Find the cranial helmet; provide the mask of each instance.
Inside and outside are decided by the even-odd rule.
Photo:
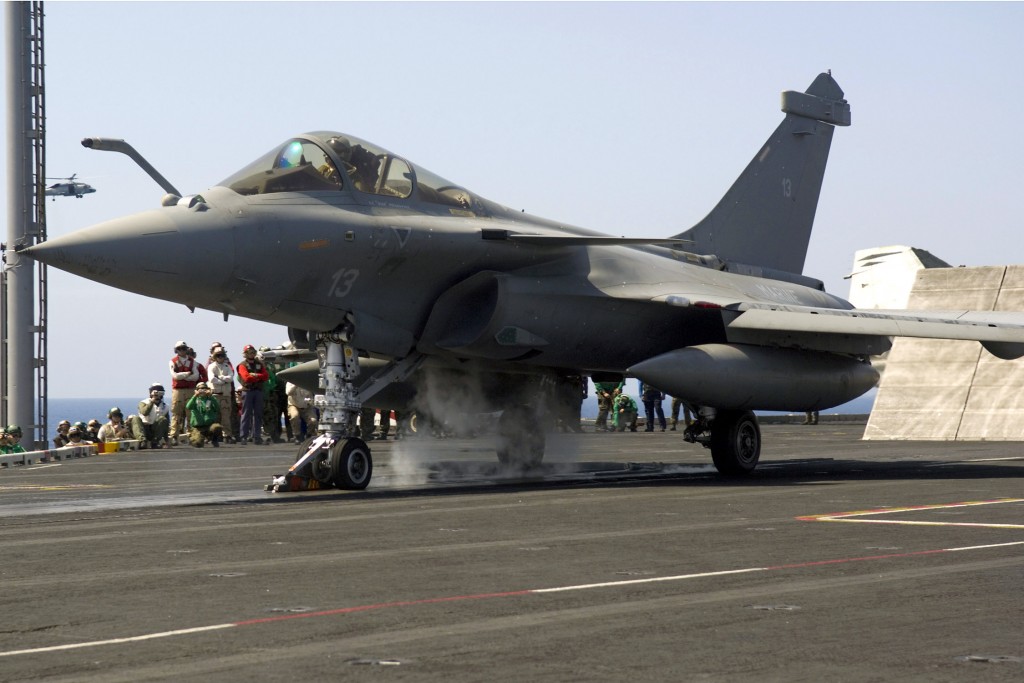
[[[340,136],[334,136],[327,141],[328,145],[343,157],[347,157],[351,150],[351,143],[346,137]]]

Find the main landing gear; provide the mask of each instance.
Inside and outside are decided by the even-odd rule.
[[[703,407],[696,411],[696,420],[684,431],[684,440],[691,443],[700,443],[711,450],[713,462],[720,474],[727,476],[743,476],[752,472],[760,459],[761,435],[756,416],[750,410],[717,410]]]

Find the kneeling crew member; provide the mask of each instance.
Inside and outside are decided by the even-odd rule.
[[[165,391],[163,386],[157,382],[149,386],[149,397],[139,402],[138,409],[138,414],[134,417],[130,426],[134,438],[142,441],[141,448],[149,447],[155,449],[164,445],[169,447],[168,435],[169,423],[169,408],[163,401]]]
[[[200,381],[196,386],[194,395],[187,401],[186,406],[190,421],[189,442],[193,447],[202,448],[208,440],[215,447],[219,447],[223,432],[222,426],[217,422],[220,415],[220,408],[217,398],[212,395],[211,389],[207,383]]]

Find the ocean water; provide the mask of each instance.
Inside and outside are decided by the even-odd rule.
[[[130,398],[49,398],[47,402],[49,429],[51,436],[60,420],[66,419],[73,423],[80,421],[87,423],[91,419],[95,419],[103,423],[107,421],[107,413],[113,407],[119,407],[126,418],[136,412],[138,403],[144,397],[132,397]]]

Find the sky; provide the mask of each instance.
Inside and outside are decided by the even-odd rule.
[[[689,228],[711,210],[781,120],[780,91],[805,89],[819,72],[830,69],[851,103],[853,126],[836,129],[804,272],[825,282],[827,290],[844,297],[855,250],[901,243],[925,249],[952,263],[974,266],[1020,262],[1021,192],[1024,135],[1016,118],[1024,111],[1024,3],[638,3],[300,3],[50,2],[45,3],[47,174],[58,178],[76,173],[98,193],[46,203],[50,237],[158,206],[164,191],[124,155],[83,149],[80,140],[92,136],[124,138],[185,194],[201,192],[297,133],[336,129],[373,142],[489,199],[542,216],[620,236],[668,236]],[[235,361],[246,343],[274,345],[287,340],[284,328],[148,299],[49,269],[49,396],[57,398],[144,395],[151,381],[166,381],[174,342],[184,339],[203,356],[213,341],[222,341]]]

